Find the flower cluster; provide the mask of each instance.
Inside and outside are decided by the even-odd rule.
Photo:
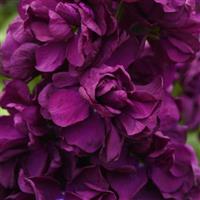
[[[18,8],[19,15],[9,27],[6,38],[1,47],[1,70],[3,75],[8,77],[0,97],[0,106],[8,112],[8,116],[0,116],[0,199],[5,200],[158,200],[166,199],[175,200],[200,200],[200,170],[196,156],[192,148],[186,144],[186,137],[188,126],[193,126],[189,121],[193,116],[192,110],[196,106],[188,104],[181,100],[177,102],[170,93],[179,68],[185,69],[186,76],[183,80],[186,94],[196,96],[199,103],[199,81],[200,73],[198,64],[199,60],[194,60],[199,48],[200,19],[198,14],[196,1],[174,0],[126,0],[122,1],[114,0],[20,0]],[[188,117],[184,124],[180,124],[182,112]],[[193,122],[195,126],[199,124],[200,111],[196,111],[198,116]],[[187,105],[186,109],[180,109],[182,105]]]
[[[194,61],[190,63],[187,63],[183,65],[179,65],[177,68],[177,81],[179,85],[180,89],[177,100],[178,102],[179,108],[181,111],[182,115],[182,119],[184,123],[188,125],[189,130],[195,130],[199,128],[200,122],[200,86],[199,88],[200,82],[200,70],[199,66],[200,62],[200,54],[198,53]]]

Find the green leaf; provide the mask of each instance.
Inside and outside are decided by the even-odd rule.
[[[0,107],[0,116],[9,116],[10,115],[8,111],[7,110]]]
[[[180,82],[178,81],[177,80],[174,84],[172,94],[175,98],[176,97],[181,96],[183,93],[183,89]]]
[[[193,147],[196,152],[198,158],[200,161],[200,137],[199,139],[200,132],[200,128],[199,130],[192,132],[188,133],[187,143],[193,146]]]
[[[42,78],[42,76],[40,75],[36,77],[29,82],[28,85],[30,92],[32,93],[35,88],[38,84],[39,83],[41,82]]]

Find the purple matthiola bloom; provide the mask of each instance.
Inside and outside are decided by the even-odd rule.
[[[7,37],[1,48],[1,62],[2,66],[1,67],[3,72],[7,75],[13,78],[27,79],[33,76],[35,70],[34,69],[36,63],[35,58],[35,50],[37,49],[38,45],[35,41],[30,30],[26,29],[24,29],[23,22],[18,16],[13,23],[10,26],[8,30]]]
[[[47,127],[44,127],[44,124],[47,123],[42,117],[40,113],[40,111],[38,107],[33,100],[33,96],[29,93],[29,89],[25,83],[21,81],[16,80],[14,81],[8,82],[5,87],[0,99],[0,105],[4,108],[8,110],[14,117],[15,122],[17,127],[21,130],[27,132],[29,132],[29,136],[31,137],[38,136],[42,136],[48,133]]]
[[[111,186],[118,194],[123,199],[130,199],[137,196],[145,199],[146,195],[145,190],[150,187],[152,192],[149,191],[150,196],[160,199],[170,198],[179,200],[183,199],[185,195],[188,195],[192,187],[195,187],[198,178],[197,174],[198,164],[194,153],[191,148],[181,143],[171,144],[170,142],[170,138],[165,136],[159,132],[152,135],[141,135],[133,138],[132,141],[127,141],[128,152],[124,154],[123,153],[118,161],[108,164],[104,164],[104,167],[109,170],[108,176],[113,178],[109,179]],[[127,181],[126,184],[119,184],[122,180]],[[132,170],[134,175],[130,176],[131,170]],[[123,188],[122,185],[126,185],[126,188]],[[127,184],[131,188],[127,189]],[[185,156],[181,156],[182,152]],[[127,174],[129,178],[125,178]],[[138,187],[133,190],[137,185]]]
[[[186,145],[187,125],[194,128],[199,124],[199,118],[194,105],[199,96],[199,81],[198,58],[193,63],[189,63],[199,48],[199,17],[195,5],[195,1],[175,0],[126,0],[122,1],[106,0],[69,1],[59,0],[19,0],[19,15],[9,27],[6,39],[1,48],[1,71],[12,79],[5,82],[5,86],[0,96],[0,106],[8,111],[8,116],[0,116],[0,199],[5,200],[145,200],[159,200],[168,199],[181,200],[185,198],[189,200],[198,200],[200,192],[199,184],[200,176],[200,170],[194,153],[190,146]],[[177,74],[184,87],[184,99],[193,100],[188,103],[182,99],[183,110],[170,93]],[[179,124],[182,115],[181,110],[189,116],[183,125]],[[35,85],[35,77],[39,77],[40,82]],[[191,126],[189,118],[195,119]],[[175,72],[181,68],[181,75]],[[183,67],[187,61],[189,67]]]
[[[160,190],[164,198],[168,198],[183,199],[185,195],[189,193],[192,187],[196,184],[196,180],[197,178],[195,172],[196,168],[198,165],[198,163],[196,159],[193,151],[187,146],[180,144],[176,144],[171,146],[173,152],[174,159],[172,156],[171,159],[171,165],[170,162],[166,163],[166,158],[170,159],[169,158],[168,155],[164,154],[164,155],[160,157],[160,161],[159,162],[163,164],[155,164],[152,168],[151,173],[151,177],[153,181],[157,186]],[[185,154],[182,157],[181,154]],[[171,154],[169,151],[169,155]]]
[[[144,47],[144,51],[142,53],[127,69],[134,83],[143,85],[148,83],[160,76],[163,78],[163,86],[166,90],[172,84],[175,78],[176,70],[176,69],[172,63],[168,63],[168,62],[163,63],[163,58],[159,57],[153,52],[152,53],[152,48],[146,43]],[[140,78],[143,77],[142,79]]]
[[[35,199],[39,200],[42,198],[49,199],[51,195],[54,200],[62,196],[60,187],[56,180],[49,177],[56,173],[61,166],[61,160],[59,151],[56,145],[51,143],[51,139],[47,138],[53,138],[55,142],[54,134],[52,128],[43,128],[45,124],[44,118],[42,123],[37,120],[40,120],[40,115],[31,102],[30,95],[26,86],[22,81],[14,81],[9,83],[8,83],[2,96],[0,102],[3,107],[8,109],[12,113],[13,117],[1,117],[1,143],[2,151],[1,149],[0,174],[1,174],[0,183],[5,189],[15,188],[18,181],[18,186],[23,193],[19,193],[8,195],[6,199]],[[52,188],[51,193],[46,192],[46,188]],[[48,141],[47,143],[42,143],[42,139]],[[46,132],[51,131],[50,134]]]
[[[87,100],[96,112],[100,114],[104,118],[106,118],[106,132],[107,134],[105,147],[102,150],[102,156],[108,161],[119,159],[118,158],[120,154],[124,136],[131,137],[139,133],[145,129],[151,130],[156,126],[157,122],[157,118],[156,111],[159,106],[162,94],[162,80],[158,78],[150,83],[145,85],[135,85],[133,84],[129,75],[122,66],[117,66],[113,67],[107,66],[103,66],[99,68],[94,68],[85,73],[81,79],[80,84],[81,82],[80,92],[83,97]],[[141,97],[143,99],[141,102]]]
[[[149,1],[147,2],[142,0],[140,1],[134,2],[131,4],[124,4],[124,14],[122,14],[122,24],[125,28],[131,32],[133,32],[140,37],[143,35],[147,40],[157,54],[170,61],[175,62],[186,62],[194,58],[195,54],[199,49],[199,45],[198,36],[200,26],[199,21],[199,17],[195,13],[191,11],[191,4],[184,1],[169,1],[171,0],[163,1]],[[131,18],[133,20],[127,20]]]
[[[78,90],[77,84],[77,80],[69,77],[68,81],[61,81],[61,76],[66,75],[66,73],[57,73],[53,79],[53,83],[48,85],[40,92],[38,100],[42,108],[42,113],[45,118],[50,119],[59,126],[64,128],[60,130],[63,137],[62,148],[68,151],[75,150],[73,151],[79,150],[90,153],[94,152],[102,146],[104,138],[104,134],[105,130],[104,123],[103,119],[96,113],[92,113],[86,100],[81,97]],[[58,77],[60,77],[60,81],[56,81]]]
[[[128,65],[135,59],[138,53],[138,49],[140,45],[135,38],[131,38],[122,30],[117,27],[117,21],[113,14],[116,9],[110,1],[106,1],[88,2],[88,5],[82,2],[76,2],[66,3],[59,1],[51,1],[48,3],[38,0],[32,1],[20,1],[19,10],[20,15],[10,27],[6,41],[3,43],[1,51],[2,63],[2,69],[5,74],[13,78],[24,79],[30,79],[38,73],[37,71],[44,72],[51,72],[57,70],[60,66],[64,67],[67,60],[70,71],[83,71],[86,67],[90,66],[94,63],[99,65],[106,61],[110,64],[121,64]],[[7,47],[12,45],[12,49]],[[119,54],[121,58],[119,60]]]
[[[100,48],[102,41],[101,37],[105,36],[106,37],[116,31],[116,20],[112,14],[110,2],[108,1],[99,1],[95,4],[92,0],[90,6],[82,2],[76,3],[77,2],[65,3],[57,1],[52,1],[48,4],[43,1],[37,0],[35,1],[21,1],[19,9],[22,18],[26,21],[26,25],[33,33],[38,42],[43,42],[42,46],[36,50],[36,67],[39,71],[46,72],[53,71],[59,67],[63,63],[66,58],[70,64],[75,67],[85,67],[90,64],[97,54]]]
[[[148,128],[148,118],[153,115],[161,99],[162,95],[162,80],[159,78],[146,85],[134,85],[128,72],[121,66],[109,67],[111,66],[103,66],[99,68],[94,68],[85,73],[81,79],[81,84],[80,91],[81,95],[85,98],[102,117],[115,117],[117,121],[122,124],[126,131],[127,135],[133,135],[143,130],[147,126]],[[141,98],[143,99],[141,102]]]

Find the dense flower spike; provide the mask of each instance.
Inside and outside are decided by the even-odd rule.
[[[196,156],[192,148],[186,144],[187,131],[197,129],[200,123],[200,80],[199,55],[195,56],[200,47],[199,38],[200,29],[199,4],[194,0],[187,1],[183,0],[89,0],[85,1],[75,0],[20,0],[18,8],[19,15],[8,28],[7,36],[0,50],[0,64],[2,75],[9,77],[5,82],[5,86],[0,96],[0,107],[8,111],[7,116],[0,116],[0,199],[5,200],[161,200],[200,200],[200,170]],[[175,99],[172,93],[174,86],[174,82],[183,86],[181,93]]]

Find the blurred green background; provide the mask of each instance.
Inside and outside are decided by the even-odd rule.
[[[0,3],[0,43],[2,42],[5,37],[6,31],[8,25],[13,19],[16,15],[17,5],[18,0],[4,0],[4,2],[3,3]],[[1,2],[1,0],[0,1]]]
[[[17,4],[18,0],[4,0],[4,2],[5,3],[0,3],[0,43],[2,43],[5,38],[6,34],[6,29],[7,31],[8,26],[12,20],[16,17],[17,13]],[[188,143],[192,145],[197,153],[199,159],[200,161],[200,144],[198,136],[199,132],[200,134],[200,129],[188,134]],[[0,92],[3,88],[3,86],[4,76],[3,78],[0,74]],[[4,110],[1,107],[0,110],[0,116],[3,115],[7,115],[8,113]],[[174,93],[177,94],[179,93],[179,88],[177,87],[175,87],[175,89]],[[30,91],[32,86],[30,84]],[[3,1],[1,0],[0,0],[0,2]],[[175,96],[177,96],[176,94]],[[36,81],[37,83],[37,80]],[[34,83],[33,84],[34,86]]]
[[[17,4],[18,0],[0,0],[0,44],[2,43],[5,38],[6,34],[6,31],[11,21],[16,17],[17,13]],[[3,88],[3,82],[5,79],[0,73],[0,92]],[[0,107],[0,116],[2,115],[6,115],[8,114],[6,110],[5,110]]]

